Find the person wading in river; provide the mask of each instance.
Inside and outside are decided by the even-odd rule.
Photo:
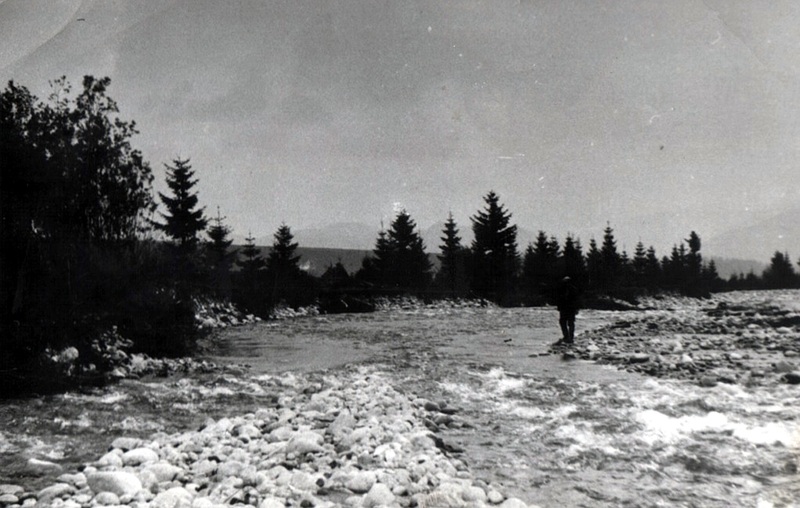
[[[580,294],[578,288],[568,275],[559,281],[555,289],[555,303],[559,313],[559,322],[562,332],[563,338],[555,343],[557,344],[573,344],[575,331],[575,319],[580,307]]]

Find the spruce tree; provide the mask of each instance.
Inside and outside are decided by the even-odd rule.
[[[703,264],[702,257],[700,253],[701,247],[701,241],[699,236],[695,231],[691,231],[690,236],[686,241],[688,245],[689,251],[686,255],[686,275],[688,284],[696,284],[700,281]]]
[[[711,292],[716,292],[723,289],[724,283],[720,277],[717,270],[715,261],[712,259],[703,267],[701,275],[705,286],[708,287]]]
[[[613,230],[609,224],[604,230],[603,242],[600,250],[601,258],[600,286],[606,289],[610,289],[618,283],[618,279],[620,275],[622,261],[620,255],[617,250],[616,240],[614,236]]]
[[[652,289],[658,287],[661,283],[661,278],[662,274],[661,265],[656,254],[655,248],[651,245],[647,250],[644,276],[645,286]]]
[[[442,231],[443,236],[439,238],[443,242],[440,246],[440,254],[437,256],[441,263],[441,267],[437,277],[439,282],[443,287],[452,292],[456,292],[458,288],[460,279],[463,279],[465,268],[464,263],[465,259],[464,252],[465,250],[461,243],[461,238],[455,221],[451,212]]]
[[[298,285],[301,272],[299,265],[300,256],[296,255],[296,251],[299,245],[295,242],[289,226],[282,224],[274,235],[274,241],[267,260],[267,275],[271,289],[273,305],[283,300],[290,304],[295,301],[299,290]]]
[[[383,227],[382,223],[371,258],[365,258],[362,268],[363,274],[367,281],[382,286],[389,286],[393,284],[392,275],[393,267],[395,262],[394,255],[394,249],[387,232]]]
[[[425,246],[423,241],[416,229],[416,224],[405,210],[401,210],[392,223],[388,233],[388,241],[393,254],[393,261],[389,276],[390,285],[401,288],[416,289],[421,289],[430,283],[431,277],[430,273],[432,266],[425,251]]]
[[[236,284],[234,298],[237,303],[249,311],[262,316],[266,315],[268,308],[265,285],[266,262],[255,243],[255,239],[250,232],[241,251],[241,256],[235,263],[240,268],[235,278]]]
[[[505,210],[504,206],[499,203],[499,196],[491,190],[484,198],[486,205],[485,209],[471,218],[474,237],[472,244],[473,266],[473,289],[480,295],[499,301],[504,300],[511,296],[518,266],[517,240],[517,226],[510,223],[512,214]]]
[[[209,267],[211,271],[211,279],[212,286],[219,296],[226,297],[230,296],[230,269],[236,254],[236,250],[231,250],[230,248],[233,242],[229,237],[231,231],[229,227],[224,224],[224,219],[221,215],[218,206],[217,211],[217,216],[212,220],[212,224],[208,229],[206,233],[209,239],[206,245]]]
[[[224,224],[225,217],[221,216],[220,211],[218,206],[217,211],[217,216],[211,220],[212,222],[206,233],[209,239],[207,243],[207,248],[209,252],[210,262],[213,268],[230,265],[236,252],[230,250],[233,241],[229,236],[232,230],[228,226]]]
[[[193,177],[194,173],[191,168],[189,159],[177,159],[173,160],[174,166],[165,165],[167,172],[167,184],[172,193],[171,197],[159,192],[159,197],[167,209],[167,213],[160,213],[165,222],[155,223],[155,227],[163,232],[174,241],[180,253],[189,254],[195,251],[199,241],[198,234],[206,228],[207,220],[204,216],[204,208],[197,208],[199,199],[193,189],[197,182]]]
[[[591,237],[588,251],[586,257],[587,273],[590,286],[595,289],[600,289],[603,284],[603,262],[602,255],[598,247],[595,239]]]
[[[636,245],[632,262],[632,269],[636,285],[640,287],[647,287],[647,252],[643,244],[640,240]]]
[[[585,284],[586,270],[585,262],[580,241],[578,239],[574,239],[572,235],[568,234],[565,241],[562,253],[563,267],[563,271],[564,275],[568,276],[575,280],[580,285]]]
[[[549,239],[544,231],[540,230],[534,244],[529,246],[524,259],[523,270],[524,277],[533,290],[541,292],[549,288],[558,276],[557,270],[559,245],[555,239]]]
[[[282,224],[275,233],[272,248],[268,256],[267,265],[268,270],[280,275],[289,277],[294,276],[300,271],[299,262],[301,256],[295,255],[299,244],[293,241],[294,237],[288,225]]]
[[[796,280],[797,276],[788,253],[783,253],[776,251],[772,257],[769,266],[764,271],[762,275],[763,282],[766,288],[771,289],[777,289],[792,288],[796,286]]]

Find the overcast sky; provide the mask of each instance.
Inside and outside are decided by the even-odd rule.
[[[85,74],[112,77],[111,95],[120,104],[122,118],[136,120],[141,133],[133,142],[155,169],[158,189],[163,189],[163,162],[189,156],[199,179],[199,197],[211,215],[218,205],[237,234],[271,235],[282,222],[297,230],[337,222],[390,223],[396,209],[404,207],[422,228],[446,219],[449,211],[464,230],[490,190],[497,192],[519,226],[559,236],[574,232],[586,243],[610,222],[629,253],[638,239],[660,251],[696,231],[706,238],[800,205],[800,80],[800,3],[792,1],[458,1],[112,1],[0,0],[0,78],[25,85],[42,98],[47,95],[47,81],[64,74],[76,86]]]

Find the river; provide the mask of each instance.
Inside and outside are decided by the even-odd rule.
[[[217,352],[208,359],[225,363],[250,365],[249,372],[218,374],[151,380],[132,380],[95,392],[47,397],[32,402],[12,401],[0,405],[0,460],[19,465],[31,455],[61,462],[66,467],[96,458],[116,435],[144,435],[193,427],[207,418],[251,412],[270,397],[248,381],[250,375],[272,374],[312,378],[323,370],[347,369],[365,364],[391,378],[398,389],[455,407],[457,424],[442,431],[443,440],[456,446],[476,477],[502,483],[510,495],[540,506],[709,506],[790,506],[799,497],[800,391],[794,386],[747,387],[723,384],[705,389],[686,382],[648,378],[592,363],[547,354],[548,345],[558,338],[556,313],[549,309],[505,309],[489,308],[422,308],[364,314],[319,316],[226,329],[217,339]],[[578,332],[624,317],[623,312],[585,311],[578,318]],[[19,476],[0,473],[0,483],[19,481]]]

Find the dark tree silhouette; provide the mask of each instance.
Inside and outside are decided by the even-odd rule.
[[[771,289],[776,289],[793,288],[797,286],[797,275],[792,264],[788,253],[783,253],[776,251],[772,257],[769,265],[764,271],[762,275],[763,282],[766,288]]]
[[[173,161],[174,166],[165,165],[167,172],[167,184],[172,194],[171,197],[159,192],[160,198],[167,209],[167,213],[160,213],[165,222],[154,223],[156,228],[164,232],[176,245],[180,254],[185,255],[191,254],[196,250],[199,240],[199,233],[205,229],[208,221],[204,216],[204,208],[197,208],[199,200],[194,190],[197,180],[193,179],[194,174],[188,159],[177,158]]]
[[[700,253],[701,247],[701,241],[699,235],[693,230],[686,242],[688,244],[689,252],[686,256],[686,264],[687,276],[690,282],[695,282],[700,280],[701,273],[703,265],[702,256]]]
[[[621,269],[622,261],[621,257],[617,250],[616,240],[614,236],[613,229],[609,224],[604,230],[603,242],[600,249],[601,259],[601,264],[599,286],[604,289],[611,289],[618,283]]]
[[[562,253],[563,269],[563,274],[572,278],[580,286],[586,284],[586,267],[581,244],[579,240],[573,238],[571,234],[568,234],[565,240]]]
[[[499,201],[499,196],[491,190],[484,198],[486,207],[471,218],[474,237],[472,244],[473,268],[473,288],[477,294],[498,301],[508,300],[512,294],[519,263],[517,249],[517,226],[511,224],[511,215]]]
[[[654,247],[650,246],[647,251],[644,275],[644,282],[646,288],[653,289],[661,285],[662,274],[661,265],[659,261]]]
[[[401,210],[393,221],[388,231],[380,230],[372,255],[365,258],[362,263],[362,267],[356,275],[358,279],[377,285],[382,288],[387,289],[417,290],[425,288],[431,281],[431,271],[432,265],[426,253],[424,244],[416,229],[416,224],[405,210]]]
[[[632,262],[632,270],[635,283],[641,287],[647,287],[647,263],[648,263],[646,250],[643,243],[640,240],[636,245]]]
[[[288,225],[282,224],[274,235],[273,245],[267,260],[267,275],[271,291],[271,298],[273,304],[283,301],[292,305],[297,305],[296,299],[301,271],[299,266],[300,256],[295,254],[299,244],[293,241],[294,237]]]
[[[392,223],[388,233],[388,244],[392,254],[392,265],[389,272],[389,284],[395,287],[411,289],[421,289],[427,286],[431,280],[431,270],[432,266],[425,251],[424,243],[416,229],[416,224],[405,210],[401,210]]]
[[[266,260],[260,255],[260,249],[256,246],[254,237],[249,233],[244,245],[241,249],[239,259],[235,262],[239,270],[235,275],[234,299],[236,303],[249,311],[262,316],[266,315],[269,307],[266,291]]]
[[[230,278],[230,270],[236,255],[236,249],[231,249],[233,240],[229,238],[231,230],[228,226],[224,224],[225,217],[222,217],[217,207],[217,216],[211,220],[212,224],[208,228],[206,233],[209,239],[206,245],[209,266],[211,273],[211,281],[212,287],[218,296],[229,298],[231,293]]]
[[[589,279],[590,287],[595,289],[599,289],[603,283],[604,276],[603,271],[603,261],[601,253],[594,238],[590,239],[589,249],[586,255],[587,274]]]
[[[533,245],[529,245],[526,250],[523,262],[523,277],[532,292],[542,294],[546,293],[558,275],[559,246],[555,238],[549,239],[546,233],[540,230]]]
[[[442,231],[440,250],[438,257],[441,263],[441,267],[437,275],[437,279],[440,286],[453,293],[462,292],[466,283],[466,249],[462,246],[458,228],[451,212]]]

